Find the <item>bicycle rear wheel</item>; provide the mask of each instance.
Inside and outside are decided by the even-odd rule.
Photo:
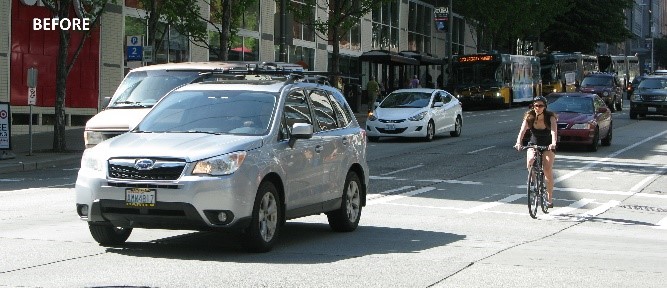
[[[539,187],[540,202],[541,209],[543,213],[548,214],[548,195],[546,189],[546,185],[544,179],[544,174],[542,174],[537,178],[541,179],[538,181],[540,185],[537,187]]]
[[[531,167],[529,170],[527,184],[527,189],[528,207],[529,213],[532,218],[537,218],[537,211],[539,198],[538,193],[540,185],[539,181],[539,177],[535,177],[538,175],[533,175],[537,173],[535,167]]]

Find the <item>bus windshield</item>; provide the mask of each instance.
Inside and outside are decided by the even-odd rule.
[[[454,83],[457,87],[482,86],[487,86],[487,87],[499,85],[502,80],[496,72],[498,68],[498,63],[490,63],[487,62],[483,63],[477,63],[453,66]]]

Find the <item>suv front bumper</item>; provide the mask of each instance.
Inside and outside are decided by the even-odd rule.
[[[654,115],[667,115],[667,102],[662,101],[660,102],[644,102],[632,101],[630,104],[630,114]]]

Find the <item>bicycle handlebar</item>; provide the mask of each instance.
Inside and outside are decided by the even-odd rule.
[[[544,151],[549,150],[549,146],[545,146],[531,145],[527,145],[525,146],[521,146],[521,150],[526,150],[532,148],[542,151]]]

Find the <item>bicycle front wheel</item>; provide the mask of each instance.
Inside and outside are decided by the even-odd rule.
[[[546,189],[546,184],[544,178],[544,174],[540,174],[538,178],[539,178],[538,181],[539,185],[538,186],[540,198],[540,202],[541,208],[543,213],[548,214],[548,195]]]
[[[527,184],[527,189],[528,207],[529,213],[532,218],[537,218],[537,213],[539,197],[538,193],[540,185],[537,175],[536,176],[537,172],[534,166],[529,169]]]

